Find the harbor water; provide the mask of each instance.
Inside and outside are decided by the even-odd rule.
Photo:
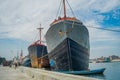
[[[111,62],[113,63],[110,62],[108,63],[90,63],[89,66],[90,69],[97,69],[102,68],[106,68],[105,72],[102,74],[90,75],[87,77],[99,78],[97,79],[108,80],[120,80],[120,62]]]

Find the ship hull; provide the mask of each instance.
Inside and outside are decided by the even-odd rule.
[[[39,66],[40,62],[40,58],[48,53],[47,51],[47,47],[43,45],[32,45],[31,47],[30,45],[28,49],[29,53],[31,62],[31,66],[34,68],[39,68],[40,64]],[[48,56],[44,57],[44,58],[48,59]]]
[[[74,41],[68,38],[66,38],[63,42],[58,45],[50,54],[50,56],[49,54],[50,59],[54,60],[55,63],[53,64],[55,64],[52,69],[55,70],[60,70],[67,71],[71,70],[69,71],[73,70],[71,71],[87,70],[88,68],[88,63],[89,55],[86,51],[86,49]]]
[[[62,21],[53,25],[51,25],[51,26],[47,32],[45,38],[46,36],[46,40],[48,47],[49,59],[53,61],[54,62],[54,66],[52,66],[53,71],[54,70],[63,71],[74,71],[83,70],[87,70],[89,66],[89,34],[87,28],[80,22],[65,20],[63,21]]]

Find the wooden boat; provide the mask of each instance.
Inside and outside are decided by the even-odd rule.
[[[101,69],[90,70],[78,71],[57,71],[59,72],[68,74],[81,75],[85,75],[98,74],[103,74],[103,73],[105,70],[105,68],[101,68]]]
[[[29,67],[31,67],[31,62],[30,58],[26,57],[23,61],[22,66]]]

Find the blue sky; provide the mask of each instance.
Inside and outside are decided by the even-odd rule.
[[[0,56],[6,57],[7,59],[11,59],[19,53],[20,53],[20,50],[23,49],[24,56],[28,54],[27,47],[33,42],[38,39],[38,31],[35,29],[38,28],[40,23],[42,24],[42,27],[44,27],[43,34],[44,35],[48,29],[49,28],[49,24],[55,19],[58,8],[58,7],[60,0],[33,0],[0,0]],[[68,0],[71,6],[74,11],[76,17],[84,23],[84,25],[89,26],[112,29],[116,30],[120,30],[120,0],[78,0],[76,1],[72,0]],[[90,58],[93,58],[103,56],[116,55],[120,56],[120,37],[119,32],[114,32],[96,29],[87,27],[89,31],[90,37]],[[72,16],[70,13],[69,9],[66,13],[70,16]],[[44,36],[42,36],[43,38],[44,40]],[[47,1],[47,5],[46,3]]]

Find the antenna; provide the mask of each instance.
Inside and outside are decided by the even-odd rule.
[[[42,41],[41,42],[42,33],[42,29],[45,29],[41,27],[41,23],[40,26],[40,28],[36,28],[39,30],[40,38],[40,45]]]

